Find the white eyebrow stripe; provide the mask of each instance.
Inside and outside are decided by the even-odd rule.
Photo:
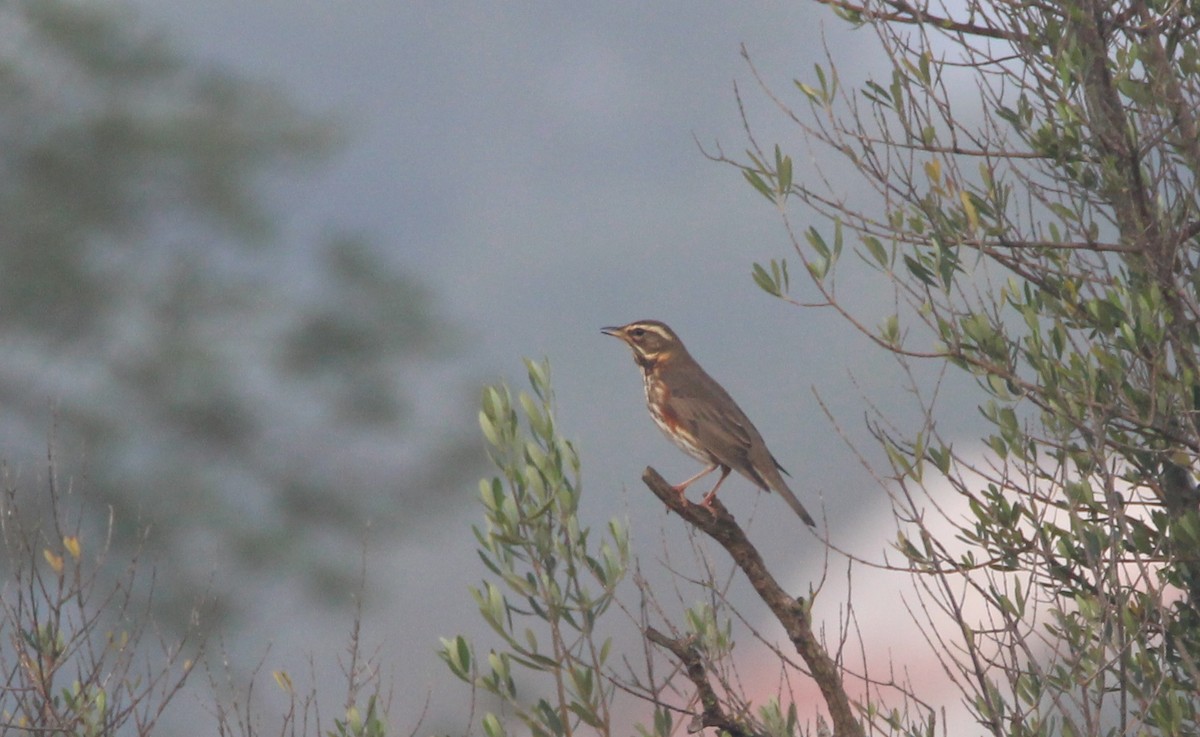
[[[662,326],[644,323],[636,323],[628,327],[631,329],[636,328],[640,328],[648,332],[652,332],[665,340],[675,340],[674,336],[669,331],[665,330]]]

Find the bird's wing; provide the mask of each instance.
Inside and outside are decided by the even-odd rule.
[[[759,434],[746,416],[722,388],[705,375],[705,385],[677,386],[672,392],[670,399],[671,409],[682,425],[698,438],[700,445],[724,465],[745,472],[751,468],[750,450]],[[723,401],[715,404],[707,399],[718,395]]]
[[[764,490],[773,490],[780,494],[806,524],[815,528],[815,522],[788,486],[780,474],[786,472],[770,452],[761,436],[749,419],[722,387],[701,370],[688,382],[675,381],[668,400],[671,411],[679,422],[697,438],[701,447],[720,463],[739,472]]]

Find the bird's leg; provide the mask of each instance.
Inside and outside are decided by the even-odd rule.
[[[693,476],[678,484],[671,487],[681,498],[685,500],[685,490],[693,482],[716,469],[719,464],[713,463]]]
[[[731,472],[731,468],[727,466],[721,466],[722,472],[720,477],[714,486],[703,498],[699,504],[704,507],[712,510],[711,504],[714,499],[718,489]]]

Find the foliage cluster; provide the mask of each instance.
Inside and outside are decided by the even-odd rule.
[[[831,59],[797,87],[808,116],[772,96],[814,147],[826,146],[855,168],[874,198],[841,194],[818,169],[796,178],[791,160],[776,147],[771,157],[753,141],[744,176],[779,208],[822,306],[836,310],[913,375],[928,363],[960,370],[977,380],[988,456],[960,452],[939,429],[937,403],[927,395],[925,422],[914,430],[876,421],[902,529],[896,545],[930,604],[960,625],[959,637],[934,637],[976,720],[991,734],[1191,734],[1197,730],[1200,651],[1197,629],[1200,522],[1195,471],[1200,445],[1200,206],[1195,183],[1200,167],[1196,113],[1200,100],[1195,16],[1181,5],[1066,1],[1039,4],[971,2],[952,12],[907,2],[854,4],[835,0],[828,4],[853,25],[874,29],[891,59],[891,73],[850,90]],[[866,319],[837,290],[844,254],[853,251],[900,308]],[[826,218],[829,227],[793,228],[790,203],[796,199]],[[789,286],[775,267],[754,272],[764,290],[787,299]],[[933,521],[947,508],[968,510],[947,520],[961,545],[934,531]],[[949,484],[962,506],[932,496],[931,489]]]
[[[357,612],[342,664],[347,689],[337,718],[323,719],[314,675],[307,687],[298,685],[290,673],[278,669],[271,674],[284,702],[276,714],[273,700],[256,698],[257,668],[248,678],[219,645],[220,638],[208,638],[196,624],[211,604],[199,598],[187,629],[158,627],[154,613],[156,568],[140,557],[111,549],[109,537],[92,535],[80,522],[89,510],[76,489],[62,487],[52,458],[43,489],[7,477],[0,501],[0,703],[0,733],[20,735],[61,735],[65,737],[149,736],[180,732],[181,718],[169,712],[201,705],[210,722],[191,721],[187,733],[205,732],[240,737],[270,734],[334,737],[381,737],[395,733],[387,723],[391,699],[385,685],[378,658],[364,651],[360,637],[361,610]]]
[[[507,721],[514,718],[535,737],[575,734],[581,727],[608,734],[613,720],[610,708],[615,686],[605,678],[613,640],[602,635],[597,623],[613,604],[617,588],[628,572],[629,543],[625,526],[615,518],[609,522],[606,536],[597,543],[577,518],[581,487],[579,458],[572,444],[558,433],[554,419],[548,364],[525,361],[533,393],[518,393],[519,416],[509,389],[500,384],[484,390],[479,422],[500,475],[481,481],[480,494],[485,516],[484,526],[474,529],[481,559],[494,579],[471,591],[481,615],[501,642],[482,659],[464,635],[443,640],[440,654],[453,674],[499,700],[503,713],[485,713],[480,722],[487,737],[508,735]],[[544,683],[553,696],[531,699],[518,689],[518,669]]]

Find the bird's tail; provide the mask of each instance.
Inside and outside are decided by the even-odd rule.
[[[804,522],[811,527],[816,527],[816,523],[806,510],[800,501],[791,491],[782,479],[777,477],[780,483],[773,485],[775,491],[780,494],[789,505]]]

